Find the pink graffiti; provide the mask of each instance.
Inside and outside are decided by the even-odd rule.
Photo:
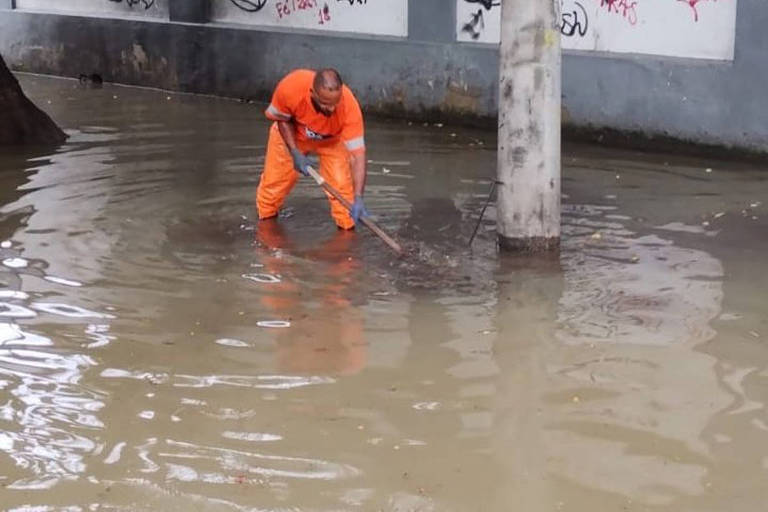
[[[319,6],[318,0],[281,0],[276,2],[275,6],[279,17],[281,19],[292,16],[292,14],[317,8],[317,11],[319,19],[318,24],[328,24],[331,20],[330,8],[326,2],[321,9]]]
[[[608,12],[619,14],[631,25],[635,25],[638,20],[636,9],[638,1],[628,0],[600,0],[600,6],[606,8]],[[691,0],[679,0],[682,1],[693,1]]]
[[[677,1],[682,2],[690,6],[693,11],[694,15],[694,21],[697,22],[699,21],[698,4],[702,2],[712,2],[717,0],[679,0]]]

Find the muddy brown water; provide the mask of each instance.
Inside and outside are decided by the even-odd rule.
[[[758,165],[574,146],[563,153],[563,249],[558,259],[499,257],[494,247],[492,206],[471,251],[465,247],[490,186],[495,162],[493,133],[432,125],[370,122],[368,206],[382,226],[422,257],[398,260],[371,234],[337,232],[318,188],[306,179],[297,186],[278,222],[263,227],[254,222],[253,199],[268,129],[257,105],[114,86],[90,90],[73,81],[24,75],[21,84],[72,136],[58,151],[2,150],[0,163],[0,507],[15,511],[147,510],[362,511],[759,511],[768,500],[768,314],[768,173]]]

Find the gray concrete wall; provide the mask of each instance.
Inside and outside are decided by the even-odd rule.
[[[455,2],[443,0],[411,0],[409,10],[409,35],[407,39],[293,31],[204,23],[208,13],[206,0],[170,0],[170,22],[124,18],[116,19],[22,12],[7,8],[9,0],[0,0],[0,23],[0,52],[14,69],[73,77],[98,72],[108,81],[251,99],[267,99],[277,79],[294,67],[334,66],[340,69],[368,111],[396,115],[493,122],[497,110],[498,50],[493,45],[455,43]],[[739,0],[734,63],[621,55],[566,53],[563,62],[564,121],[575,126],[632,131],[644,136],[667,136],[689,141],[768,151],[768,96],[762,90],[768,76],[764,55],[768,45],[768,34],[765,30],[768,14],[759,0]]]

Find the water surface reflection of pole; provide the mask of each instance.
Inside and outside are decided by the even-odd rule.
[[[558,349],[555,337],[559,301],[563,290],[563,278],[558,258],[543,258],[533,262],[528,258],[504,257],[499,270],[495,323],[496,337],[493,350],[499,369],[496,408],[496,427],[492,451],[502,471],[502,483],[494,494],[492,510],[517,510],[529,512],[556,511],[560,498],[548,468],[553,454],[546,441],[550,410],[546,397],[551,391],[551,378],[547,370],[548,361]]]

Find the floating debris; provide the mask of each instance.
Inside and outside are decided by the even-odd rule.
[[[412,162],[404,160],[398,160],[394,161],[390,160],[368,160],[368,164],[387,166],[410,166]]]
[[[77,287],[82,287],[83,285],[82,283],[75,281],[48,275],[43,278],[48,281],[66,286]]]
[[[269,274],[259,273],[261,274],[244,274],[241,276],[245,279],[260,283],[273,284],[282,282],[281,279],[275,275]]]
[[[27,260],[20,258],[9,258],[4,260],[3,260],[2,264],[7,267],[12,268],[27,268],[28,264]]]
[[[250,345],[243,341],[235,339],[223,338],[221,339],[217,339],[214,343],[224,346],[242,348],[249,347]]]
[[[273,320],[271,321],[261,321],[257,322],[257,327],[270,328],[287,328],[291,326],[291,323],[288,321]]]

